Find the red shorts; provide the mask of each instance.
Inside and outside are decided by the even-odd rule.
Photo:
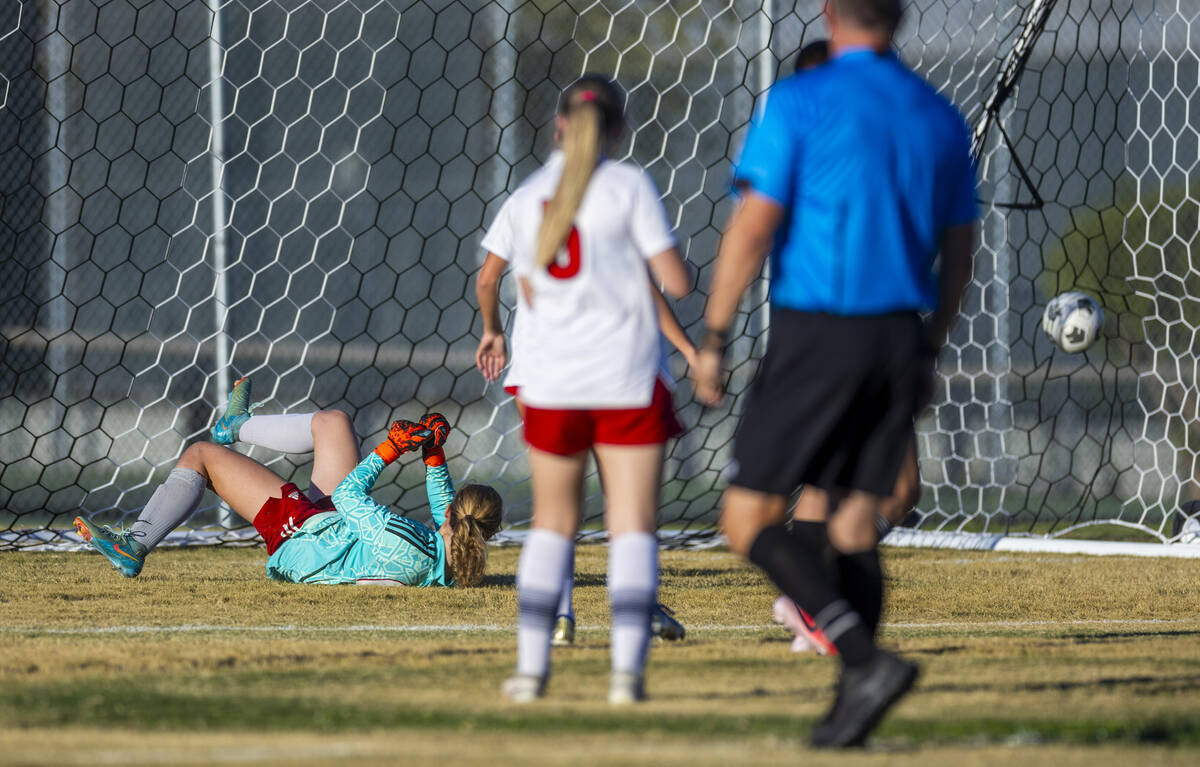
[[[294,483],[286,483],[281,488],[281,497],[268,499],[253,520],[254,526],[266,543],[268,555],[273,554],[280,545],[298,531],[305,521],[314,515],[336,510],[330,497],[325,497],[314,503],[302,494]]]
[[[558,455],[569,455],[588,449],[596,444],[627,445],[659,444],[682,433],[682,429],[674,413],[671,394],[660,379],[655,385],[651,403],[644,408],[610,409],[546,409],[527,406],[524,432],[527,443],[533,448]]]
[[[504,391],[514,397],[518,396],[519,392],[519,386],[504,386]]]

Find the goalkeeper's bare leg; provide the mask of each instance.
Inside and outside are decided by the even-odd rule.
[[[339,410],[326,410],[313,414],[311,427],[314,443],[314,463],[310,483],[309,497],[314,501],[331,494],[338,484],[350,474],[360,461],[359,441],[355,434],[349,415]]]

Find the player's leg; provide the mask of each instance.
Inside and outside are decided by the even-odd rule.
[[[920,500],[921,489],[915,430],[911,436],[907,453],[898,475],[893,493],[881,502],[878,523],[880,539],[893,527],[901,524]]]
[[[573,540],[579,521],[586,449],[565,456],[530,446],[529,455],[533,501],[532,529],[523,547],[517,573],[518,603],[518,652],[517,673],[503,684],[502,693],[510,700],[517,703],[530,702],[543,694],[549,671],[550,642],[560,593],[572,560]]]
[[[924,333],[916,316],[891,316],[872,319],[873,331],[863,336],[876,339],[869,350],[870,362],[862,377],[863,395],[845,419],[842,435],[848,459],[839,469],[838,476],[851,490],[838,504],[828,523],[829,540],[844,565],[855,565],[853,575],[843,568],[841,590],[850,608],[840,620],[847,624],[846,635],[870,642],[870,653],[853,659],[828,625],[823,626],[838,645],[844,661],[836,702],[828,717],[812,731],[813,746],[843,746],[860,744],[889,707],[909,690],[918,675],[917,666],[875,646],[871,629],[870,603],[882,605],[882,574],[875,551],[879,538],[878,520],[884,498],[895,494],[897,481],[912,446],[913,419],[924,381],[926,359],[919,351]],[[849,625],[851,615],[860,617],[860,625]]]
[[[311,433],[314,446],[314,460],[309,495],[314,501],[332,494],[337,485],[350,474],[360,461],[359,441],[354,432],[352,422],[348,414],[339,410],[324,410],[311,415]]]
[[[596,456],[606,493],[606,523],[610,538],[608,581],[612,611],[611,653],[612,657],[612,680],[610,685],[609,702],[619,704],[632,703],[644,698],[643,674],[651,631],[651,614],[655,606],[658,582],[657,542],[654,532],[665,445],[658,443],[646,445],[596,445]]]
[[[783,592],[812,616],[847,663],[860,663],[874,652],[874,640],[842,593],[830,567],[784,527],[787,496],[797,485],[835,487],[855,453],[855,441],[868,432],[865,427],[848,430],[851,415],[869,426],[872,413],[864,412],[868,399],[862,382],[870,372],[874,353],[850,342],[855,322],[817,315],[779,311],[773,317],[781,342],[768,348],[738,428],[733,451],[738,467],[722,500],[722,525],[732,548],[761,568]],[[894,473],[885,480],[891,486]]]
[[[835,559],[839,578],[845,592],[850,596],[855,607],[873,633],[877,633],[882,618],[884,599],[882,564],[878,548],[873,548],[847,553],[837,552]],[[880,500],[878,512],[874,520],[876,541],[881,540],[895,525],[900,524],[916,504],[920,496],[920,483],[914,432],[891,495]]]
[[[558,605],[555,612],[555,622],[551,642],[552,646],[569,646],[574,643],[575,635],[575,614],[573,608],[574,569],[575,567],[574,548],[573,546],[567,572],[562,585]]]
[[[564,578],[559,598],[559,602],[555,612],[555,618],[551,641],[551,645],[557,647],[569,646],[574,643],[575,635],[575,614],[573,609],[574,565],[574,547],[572,546],[567,574]],[[510,384],[505,386],[505,391],[513,396],[513,401],[520,419],[524,423],[526,411],[525,407],[519,398],[519,385]],[[511,372],[509,380],[514,380]]]
[[[831,637],[841,630],[841,638],[835,638],[844,661],[835,702],[828,714],[813,730],[812,743],[816,746],[844,746],[860,744],[886,710],[913,685],[918,672],[917,666],[875,646],[870,615],[860,615],[864,602],[874,598],[882,605],[882,573],[877,569],[872,572],[865,570],[855,579],[847,578],[843,569],[841,589],[847,604],[841,615],[830,620],[824,613],[818,613],[818,619]],[[853,562],[874,552],[878,537],[876,524],[882,499],[862,491],[852,491],[845,496],[829,520],[828,531],[831,544],[838,552],[840,563]],[[852,641],[856,657],[847,657]],[[835,611],[836,604],[824,609],[830,612]]]
[[[192,469],[205,478],[215,493],[230,506],[233,511],[252,524],[265,502],[277,495],[285,480],[273,471],[257,461],[228,448],[205,443],[199,443],[191,446],[186,450],[178,465]]]
[[[882,564],[877,546],[857,546],[848,551],[834,551],[833,558],[842,588],[873,634],[877,633],[882,618],[884,599]],[[875,528],[873,537],[877,544],[893,526],[901,523],[920,498],[920,484],[914,432],[910,437],[907,451],[891,495],[879,500],[873,523]]]
[[[805,486],[793,508],[793,521],[820,525],[822,532],[822,546],[824,542],[824,525],[829,515],[830,505],[830,494],[819,487],[811,486]]]
[[[836,566],[838,580],[861,598],[854,605],[875,634],[882,616],[883,599],[881,562],[877,549],[848,555],[834,553],[830,548],[826,528],[831,496],[819,487],[805,487],[794,507],[791,533],[812,550],[830,559]],[[881,540],[893,526],[900,524],[919,500],[921,491],[914,432],[892,494],[881,500],[876,520],[877,538]],[[793,652],[815,651],[827,654],[836,650],[806,613],[781,595],[773,605],[773,618],[797,636],[792,647]]]
[[[227,448],[200,442],[187,448],[163,484],[159,486],[128,531],[116,531],[76,517],[75,526],[80,535],[105,556],[127,577],[134,577],[141,571],[146,555],[173,530],[189,518],[199,505],[207,483],[243,518],[252,522],[264,503],[278,491],[283,480],[264,466]]]
[[[348,417],[338,411],[330,411],[269,415],[254,415],[252,411],[264,403],[249,404],[252,382],[248,376],[237,381],[230,394],[226,409],[212,430],[213,441],[220,445],[239,442],[285,453],[323,452],[330,477],[345,463],[344,457],[352,452],[357,456],[358,446]],[[316,450],[317,442],[324,443],[321,451]]]
[[[340,410],[271,415],[255,415],[251,413],[261,403],[250,405],[251,379],[246,376],[237,382],[230,394],[226,410],[212,430],[213,440],[219,444],[238,442],[286,453],[315,453],[309,494],[314,500],[328,496],[359,462],[359,446],[349,416]]]
[[[849,653],[851,663],[864,661],[875,650],[871,634],[863,627],[860,618],[840,592],[837,584],[804,546],[787,533],[783,525],[786,497],[732,486],[725,493],[722,503],[722,525],[733,549],[746,556],[766,573],[786,595],[812,615],[827,637],[844,657]]]
[[[833,556],[829,544],[825,526],[829,511],[830,494],[816,486],[805,486],[792,511],[791,535],[809,550],[819,563],[827,564],[832,568]],[[785,595],[779,595],[772,607],[772,618],[795,635],[790,650],[795,653],[814,652],[824,655],[836,654],[836,648],[824,635],[811,616]]]
[[[915,431],[914,431],[892,494],[881,500],[877,520],[878,536],[881,540],[892,527],[901,524],[920,499],[921,491]],[[803,489],[793,509],[793,534],[817,550],[828,545],[825,525],[831,506],[830,494],[820,488],[808,486]],[[837,499],[831,499],[834,506]]]
[[[293,413],[291,414],[259,415],[248,415],[238,428],[235,441],[285,453],[309,453],[314,451],[313,419],[316,413]]]

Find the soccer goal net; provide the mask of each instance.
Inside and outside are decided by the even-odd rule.
[[[365,441],[379,439],[390,419],[441,410],[455,426],[447,448],[456,480],[495,483],[505,497],[510,526],[529,520],[527,470],[516,408],[472,368],[478,330],[471,276],[481,262],[480,237],[510,190],[545,159],[552,146],[551,114],[560,89],[586,70],[609,72],[629,91],[626,157],[646,167],[660,188],[686,255],[706,287],[729,202],[730,167],[756,103],[805,43],[824,35],[820,0],[498,0],[6,0],[0,11],[0,549],[70,544],[70,519],[82,511],[117,523],[136,513],[188,443],[204,439],[236,376],[250,375],[265,413],[344,408]],[[1178,539],[1174,517],[1195,486],[1200,395],[1197,385],[1200,274],[1191,265],[1197,242],[1199,10],[1189,0],[1027,1],[912,0],[897,41],[900,56],[958,105],[975,127],[981,174],[981,237],[962,319],[941,359],[936,401],[917,426],[923,495],[911,522],[921,530],[1057,536],[1091,524],[1120,525],[1159,542]],[[688,432],[672,445],[665,476],[660,526],[682,537],[709,535],[741,401],[766,339],[765,289],[756,285],[738,320],[732,352],[732,407],[704,411],[681,381],[676,402]],[[1037,330],[1045,301],[1068,288],[1096,295],[1108,317],[1102,340],[1083,355],[1058,353]],[[253,536],[209,497],[182,540],[235,543]],[[407,514],[426,515],[419,463],[377,488],[378,499]],[[303,487],[310,457],[252,453]],[[697,292],[675,306],[680,320],[696,331],[706,296]],[[598,482],[589,483],[588,524],[599,519]]]

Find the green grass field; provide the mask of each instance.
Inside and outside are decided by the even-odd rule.
[[[732,765],[809,763],[929,765],[1054,763],[1060,765],[1200,763],[1200,576],[1187,561],[887,550],[890,597],[884,641],[922,664],[918,688],[886,720],[864,754],[813,754],[805,749],[807,729],[829,704],[836,665],[828,659],[789,654],[789,637],[769,620],[773,591],[758,574],[725,550],[663,552],[662,598],[690,628],[687,640],[653,648],[648,675],[649,703],[631,710],[606,705],[607,649],[603,546],[583,546],[578,557],[577,607],[581,629],[578,646],[557,652],[549,697],[535,705],[515,709],[501,702],[497,688],[514,664],[516,549],[495,549],[486,587],[469,590],[297,586],[266,580],[263,550],[159,550],[136,581],[123,580],[96,554],[4,553],[0,559],[0,764],[244,764],[407,763]]]

